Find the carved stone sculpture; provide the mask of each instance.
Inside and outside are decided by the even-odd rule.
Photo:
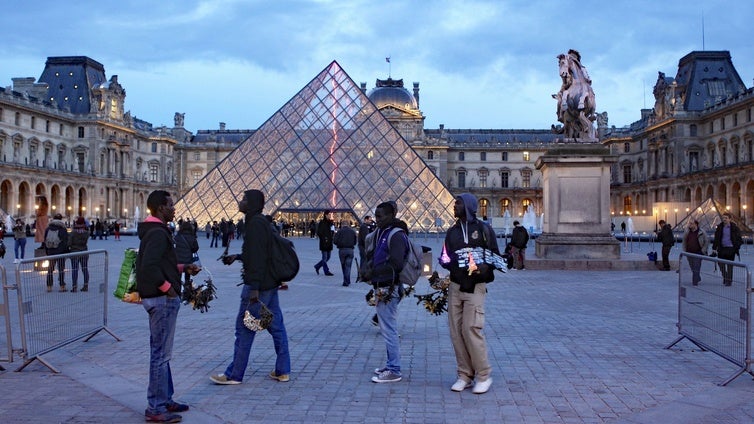
[[[583,142],[596,142],[593,123],[597,118],[595,114],[596,109],[595,96],[591,86],[591,80],[585,68],[581,63],[580,53],[572,48],[568,53],[558,55],[559,72],[562,82],[560,92],[551,96],[557,100],[557,119],[564,125],[552,125],[552,131],[559,134],[563,134],[565,138]]]

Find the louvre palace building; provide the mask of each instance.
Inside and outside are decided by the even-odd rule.
[[[246,142],[265,129],[227,129],[222,122],[216,129],[200,129],[194,134],[184,128],[184,114],[174,113],[174,127],[156,127],[126,110],[126,90],[115,74],[108,78],[102,64],[86,56],[48,57],[39,79],[32,77],[12,78],[12,85],[0,90],[0,214],[33,222],[37,196],[49,198],[50,213],[60,212],[69,220],[78,215],[131,225],[144,217],[148,193],[163,188],[180,200],[202,184],[217,185],[207,177]],[[675,78],[660,72],[654,88],[655,108],[640,111],[640,120],[623,127],[609,126],[606,113],[600,113],[596,123],[599,139],[618,159],[611,172],[611,207],[613,215],[655,215],[659,209],[687,209],[712,197],[747,222],[751,221],[749,206],[754,205],[753,116],[754,90],[744,85],[727,51],[693,51],[679,60]],[[406,143],[421,161],[407,161],[412,178],[423,178],[423,189],[402,207],[399,200],[399,217],[423,202],[427,193],[449,192],[451,197],[437,195],[433,200],[448,203],[446,211],[452,211],[452,195],[470,191],[480,200],[478,215],[488,217],[494,225],[503,216],[521,217],[528,211],[542,214],[542,175],[533,164],[553,144],[561,141],[550,129],[479,129],[425,128],[418,82],[407,88],[401,79],[378,79],[372,89],[360,82],[351,98],[362,96],[372,105],[390,125],[395,138],[387,137],[383,143]],[[371,197],[349,211],[356,219],[375,207]],[[217,193],[217,199],[234,204],[233,193]],[[289,168],[275,173],[295,181],[295,173]],[[312,204],[300,211],[310,213],[328,206]],[[295,212],[295,208],[273,209],[269,213]],[[363,182],[351,185],[351,192],[363,189]],[[439,184],[426,181],[425,168]],[[218,215],[198,217],[200,225]],[[373,127],[387,134],[376,120]],[[235,173],[257,167],[252,163]],[[406,158],[406,152],[396,151],[396,155]],[[283,179],[275,184],[294,184]],[[350,76],[333,76],[349,81]]]

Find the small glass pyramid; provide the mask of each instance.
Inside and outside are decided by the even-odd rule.
[[[246,189],[260,189],[266,196],[265,214],[275,215],[279,212],[319,212],[326,210],[351,213],[358,219],[373,212],[375,207],[383,201],[394,200],[398,203],[398,217],[407,223],[411,231],[443,231],[454,222],[452,211],[454,197],[335,60],[263,124],[258,130],[235,149],[176,203],[176,218],[196,219],[200,225],[223,218],[235,221],[242,217],[236,205]]]

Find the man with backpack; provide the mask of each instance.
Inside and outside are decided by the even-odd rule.
[[[468,248],[483,248],[499,255],[497,243],[494,232],[490,226],[476,218],[478,202],[473,194],[465,193],[457,196],[454,205],[454,215],[458,220],[447,232],[439,264],[449,270],[451,282],[448,292],[448,307],[449,331],[457,362],[457,380],[450,389],[458,393],[471,386],[474,394],[486,393],[492,384],[491,367],[488,359],[486,341],[483,331],[484,321],[484,306],[487,289],[485,284],[494,280],[494,267],[483,262],[475,263]]]
[[[45,230],[44,237],[45,254],[48,256],[63,254],[67,253],[69,245],[68,240],[68,233],[60,213],[56,213]],[[65,258],[58,259],[50,260],[47,269],[47,292],[51,292],[53,284],[53,273],[55,268],[58,267],[59,283],[59,292],[68,292],[64,280]]]
[[[375,375],[371,380],[376,383],[386,383],[397,382],[402,379],[401,368],[399,338],[397,328],[397,318],[398,306],[403,290],[403,286],[398,277],[406,262],[407,252],[409,248],[409,241],[405,231],[393,231],[394,228],[401,228],[401,222],[396,217],[396,209],[393,202],[383,202],[376,207],[375,214],[377,228],[374,234],[374,250],[368,253],[368,260],[372,264],[370,280],[373,286],[376,300],[376,307],[380,331],[386,343],[387,359],[385,367],[374,369]]]
[[[354,260],[354,248],[357,242],[357,236],[355,231],[346,223],[342,223],[339,229],[335,234],[333,242],[336,247],[337,245],[343,276],[342,286],[346,287],[350,285],[351,282],[350,277],[353,258]]]

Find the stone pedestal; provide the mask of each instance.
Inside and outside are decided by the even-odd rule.
[[[607,147],[594,143],[569,143],[555,145],[536,161],[535,165],[543,174],[543,192],[544,212],[543,233],[535,240],[536,254],[541,259],[589,259],[604,260],[620,258],[620,242],[610,234],[610,166],[617,161],[617,156],[611,155]]]

